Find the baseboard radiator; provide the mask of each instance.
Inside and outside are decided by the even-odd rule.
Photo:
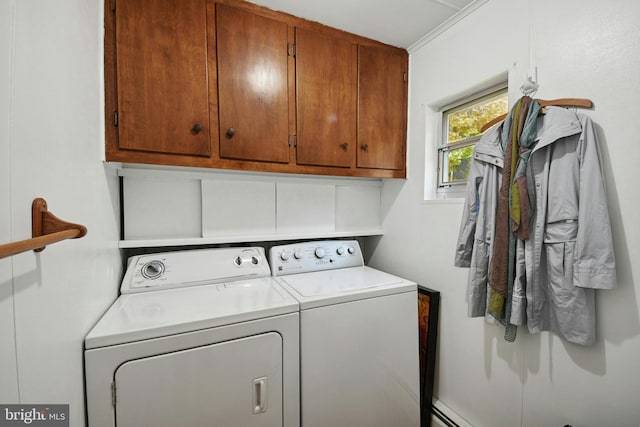
[[[432,402],[432,426],[439,427],[473,427],[472,425],[440,401],[434,398]]]

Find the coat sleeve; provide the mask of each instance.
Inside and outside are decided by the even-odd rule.
[[[482,175],[483,163],[478,161],[473,156],[467,184],[463,212],[456,248],[455,260],[454,265],[458,267],[470,267],[471,260],[475,238],[476,227],[480,202],[479,187],[482,180]]]
[[[583,130],[578,144],[577,151],[580,170],[578,227],[574,265],[574,286],[599,289],[613,289],[617,285],[612,235],[607,205],[604,180],[597,138],[593,123],[587,116],[581,116]]]

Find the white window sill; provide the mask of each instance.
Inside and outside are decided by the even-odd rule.
[[[427,199],[423,201],[423,204],[429,205],[450,204],[463,204],[464,202],[464,198],[460,197],[461,198],[456,197],[454,198],[443,198]]]

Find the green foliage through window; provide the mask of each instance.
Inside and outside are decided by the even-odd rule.
[[[507,90],[504,89],[481,98],[474,99],[467,103],[443,113],[446,129],[446,140],[441,148],[440,185],[446,185],[459,182],[463,183],[467,180],[474,146],[481,134],[481,127],[495,118],[508,112],[508,99]]]
[[[508,102],[506,94],[497,99],[473,105],[455,113],[448,115],[448,142],[452,143],[456,142],[479,135],[483,126],[494,118],[508,112]]]
[[[472,145],[457,149],[451,150],[446,153],[446,161],[448,165],[448,176],[446,181],[453,182],[465,181],[468,177],[470,163],[474,146]]]

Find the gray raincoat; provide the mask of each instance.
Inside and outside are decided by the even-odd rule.
[[[591,346],[595,341],[595,312],[594,289],[612,289],[616,287],[615,261],[600,158],[594,126],[589,118],[572,111],[557,107],[547,107],[547,113],[537,120],[537,136],[527,169],[527,180],[531,209],[531,231],[529,240],[517,242],[516,266],[511,323],[519,325],[526,323],[531,333],[549,330],[574,343]],[[471,268],[468,297],[470,317],[486,315],[487,273],[495,223],[495,205],[499,188],[503,155],[500,140],[501,126],[495,126],[475,146],[456,253],[455,266]]]
[[[455,260],[455,266],[471,268],[467,291],[468,313],[469,317],[491,316],[487,314],[488,300],[488,273],[491,256],[493,252],[493,237],[495,229],[495,217],[504,161],[504,154],[501,144],[502,125],[491,128],[481,139],[474,148],[467,186],[462,220],[457,245]]]

